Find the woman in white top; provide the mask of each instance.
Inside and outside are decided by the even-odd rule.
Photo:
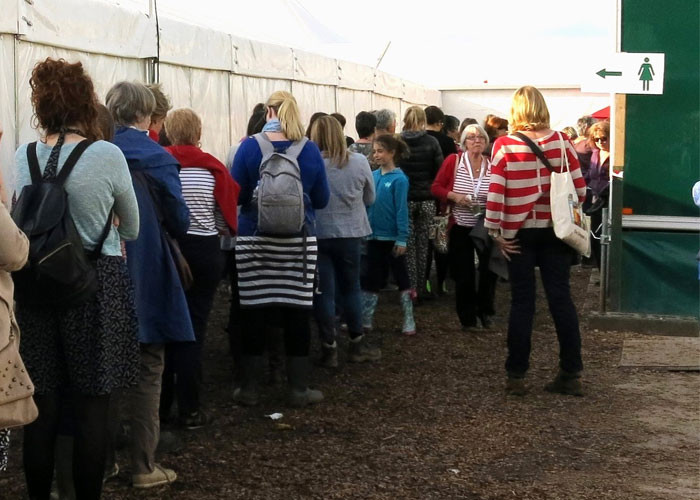
[[[444,161],[431,188],[432,195],[452,207],[449,246],[449,256],[451,272],[456,284],[456,309],[460,321],[464,329],[477,328],[477,316],[484,328],[489,328],[491,324],[490,316],[494,315],[494,300],[496,277],[488,268],[489,254],[479,254],[479,271],[478,290],[476,284],[476,275],[474,254],[477,250],[470,236],[473,229],[483,216],[491,178],[490,162],[483,154],[489,140],[485,130],[477,124],[471,124],[464,128],[461,137],[461,144],[465,152],[451,155]]]

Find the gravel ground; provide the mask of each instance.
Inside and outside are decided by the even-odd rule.
[[[244,409],[231,404],[231,370],[226,337],[222,332],[227,312],[226,294],[219,295],[212,318],[206,354],[206,402],[214,420],[211,426],[194,431],[174,431],[184,442],[180,450],[162,455],[162,462],[176,469],[180,477],[174,485],[140,493],[128,487],[128,470],[106,486],[104,498],[113,499],[562,499],[700,499],[700,380],[697,372],[670,372],[618,367],[623,339],[642,337],[635,334],[587,330],[585,320],[588,308],[598,300],[589,291],[590,269],[573,268],[572,285],[582,321],[586,397],[578,398],[547,394],[541,388],[555,373],[557,364],[555,332],[540,289],[527,397],[508,397],[504,392],[505,325],[509,301],[507,283],[498,283],[498,315],[494,331],[462,333],[453,311],[452,294],[416,308],[419,335],[406,339],[399,334],[398,295],[382,293],[377,320],[382,334],[383,360],[378,364],[345,365],[344,341],[341,346],[341,368],[336,371],[314,369],[312,384],[324,391],[327,400],[313,409],[286,409],[283,387],[266,387],[261,408]],[[24,489],[20,464],[21,433],[15,433],[9,471],[0,475],[0,499],[22,498]],[[285,414],[277,423],[263,416],[275,411]],[[124,453],[119,458],[126,470]]]

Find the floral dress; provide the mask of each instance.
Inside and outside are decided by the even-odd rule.
[[[4,471],[7,466],[9,445],[10,441],[10,429],[0,429],[0,472]]]

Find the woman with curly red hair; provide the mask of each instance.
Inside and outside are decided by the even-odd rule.
[[[21,352],[35,385],[35,397],[40,417],[24,429],[24,467],[30,499],[49,498],[54,467],[54,447],[64,396],[71,398],[75,425],[73,461],[73,477],[77,499],[95,499],[101,496],[108,433],[107,422],[110,394],[116,389],[134,384],[138,373],[138,328],[131,280],[121,252],[120,239],[130,240],[137,237],[139,229],[139,214],[126,160],[117,147],[102,140],[97,123],[98,105],[92,81],[79,62],[74,64],[49,58],[35,66],[30,79],[35,120],[42,133],[39,141],[21,146],[16,152],[17,192],[32,183],[30,163],[38,168],[44,180],[52,179],[62,170],[68,159],[83,150],[63,186],[68,195],[69,211],[86,251],[100,250],[95,264],[99,285],[95,297],[77,306],[38,307],[17,296],[17,319],[23,333]],[[112,213],[120,219],[119,228],[112,225]]]

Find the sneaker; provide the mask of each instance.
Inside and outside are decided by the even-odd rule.
[[[173,482],[177,479],[177,475],[173,470],[165,468],[155,463],[154,469],[151,473],[141,474],[132,474],[132,483],[134,488],[145,489],[156,487],[169,484]]]
[[[524,382],[524,378],[508,376],[505,389],[507,394],[518,396],[523,396],[527,393],[527,389]]]
[[[544,387],[545,391],[552,393],[556,393],[580,397],[584,396],[583,390],[579,374],[571,374],[560,370],[556,377]]]
[[[181,426],[188,430],[193,430],[198,429],[207,425],[211,423],[211,418],[205,413],[201,411],[196,411],[184,416],[180,417],[180,422]]]
[[[373,362],[380,360],[382,354],[379,348],[370,346],[367,344],[366,335],[361,336],[350,340],[348,344],[348,362],[352,363]]]

